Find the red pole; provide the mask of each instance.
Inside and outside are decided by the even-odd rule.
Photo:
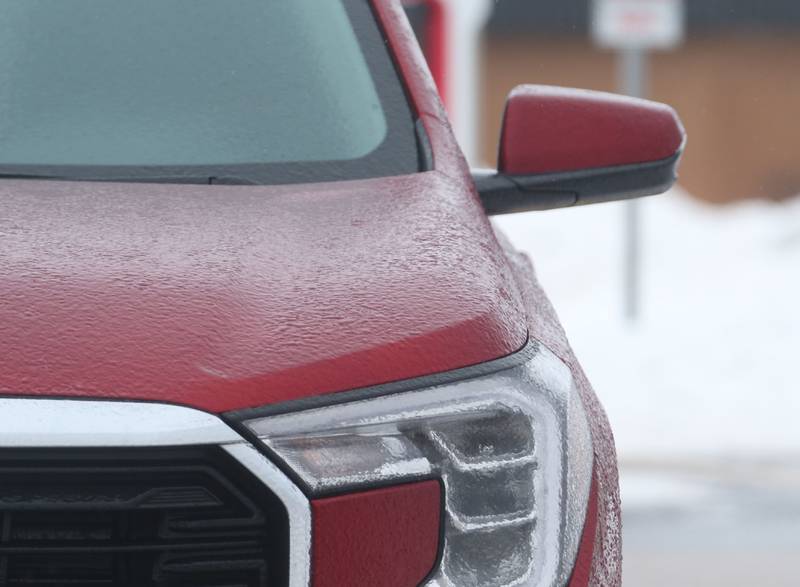
[[[429,17],[425,32],[427,45],[427,59],[442,100],[449,111],[451,107],[449,99],[448,69],[449,55],[449,38],[448,27],[449,19],[447,3],[443,0],[424,0],[429,9]]]

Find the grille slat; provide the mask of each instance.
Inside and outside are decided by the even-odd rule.
[[[278,498],[223,451],[213,446],[187,449],[107,450],[102,451],[34,450],[0,451],[0,587],[67,587],[73,585],[127,587],[280,587],[286,585],[288,569],[288,517]]]

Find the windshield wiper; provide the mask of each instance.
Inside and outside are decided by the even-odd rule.
[[[225,175],[227,176],[213,176],[209,178],[209,184],[214,185],[260,185],[262,183],[252,178],[237,176]]]
[[[0,173],[0,180],[6,179],[13,180],[39,180],[62,181],[108,182],[131,183],[153,183],[176,184],[209,185],[260,185],[262,183],[252,178],[228,175],[212,176],[198,176],[194,175],[186,176],[179,175],[167,176],[128,175],[116,176],[112,175],[106,176],[76,176],[23,173]]]
[[[36,174],[14,173],[0,173],[0,179],[8,179],[12,180],[16,179],[31,180],[66,180],[71,179],[66,177],[54,175]]]

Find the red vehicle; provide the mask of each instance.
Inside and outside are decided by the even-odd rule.
[[[620,515],[615,452],[607,421],[527,260],[494,231],[487,215],[592,203],[661,192],[671,185],[685,136],[670,108],[601,94],[534,87],[521,87],[509,97],[497,171],[471,172],[461,155],[405,15],[396,1],[141,0],[135,3],[49,0],[9,0],[0,11],[0,315],[0,584],[150,587],[618,585],[620,581]]]

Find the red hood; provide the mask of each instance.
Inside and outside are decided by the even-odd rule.
[[[438,172],[408,177],[299,187],[192,186],[21,181],[0,182],[0,394],[154,400],[182,404],[214,412],[241,409],[416,377],[491,360],[515,351],[526,342],[526,328],[519,297],[503,255],[475,198]]]

